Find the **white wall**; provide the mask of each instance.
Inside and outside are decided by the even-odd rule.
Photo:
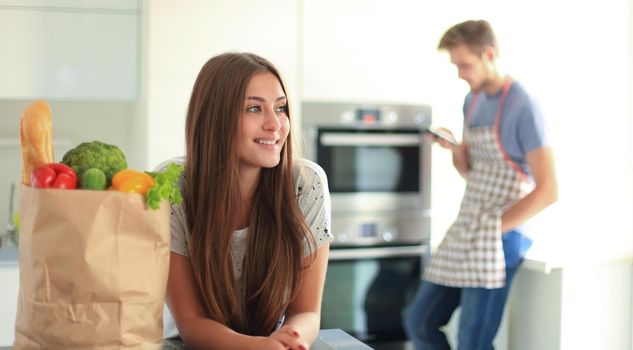
[[[628,118],[629,120],[633,120],[633,69],[630,68],[633,67],[633,1],[633,0],[628,0],[629,10],[628,14],[629,22],[629,88],[629,92],[628,99],[629,103]],[[633,335],[633,292],[631,298],[631,312],[630,314],[632,319],[631,323],[632,327],[629,333]],[[633,157],[629,157],[629,169],[633,169]],[[633,350],[633,338],[631,344],[631,350]],[[631,281],[633,281],[633,269],[632,270]],[[633,231],[629,233],[633,236]],[[631,132],[633,135],[633,126]],[[633,282],[631,288],[633,291]],[[633,194],[630,195],[633,197]]]
[[[147,122],[146,167],[151,168],[166,159],[184,154],[184,131],[186,111],[192,87],[200,68],[211,56],[227,51],[251,51],[268,59],[277,66],[284,78],[291,104],[298,107],[297,88],[297,29],[298,7],[296,0],[265,0],[207,1],[201,0],[182,2],[163,0],[143,1],[146,25],[144,29],[147,41],[144,53],[144,62],[146,66],[145,89],[144,93]]]
[[[542,104],[544,111],[551,119],[560,183],[560,201],[546,222],[550,230],[544,231],[541,240],[562,248],[573,242],[576,250],[592,251],[597,248],[633,252],[633,222],[630,214],[633,210],[633,184],[630,180],[633,175],[630,160],[632,156],[632,122],[628,112],[627,98],[629,94],[629,45],[610,45],[608,50],[599,49],[605,42],[630,43],[628,32],[628,10],[626,2],[551,2],[538,1],[521,10],[523,19],[513,17],[511,25],[507,25],[507,31],[516,41],[508,41],[512,46],[505,45],[507,66],[531,87]],[[528,28],[528,21],[538,16],[539,25],[530,31],[517,28]],[[570,6],[574,6],[573,17],[569,11]]]

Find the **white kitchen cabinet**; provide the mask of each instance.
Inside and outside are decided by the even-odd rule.
[[[138,85],[139,20],[138,9],[134,9],[135,1],[127,1],[129,8],[92,8],[77,6],[88,1],[53,2],[46,7],[37,1],[26,2],[27,6],[18,6],[9,1],[0,1],[0,75],[2,79],[0,86],[0,99],[20,99],[101,100],[130,101],[137,97]],[[74,7],[60,7],[65,4]]]
[[[56,8],[88,9],[113,10],[138,10],[138,0],[0,0],[0,6],[25,7]]]
[[[17,261],[13,263],[0,260],[0,279],[2,286],[0,289],[0,346],[8,346],[12,345],[14,338],[15,320],[17,307],[17,303],[19,283],[19,271]]]
[[[510,350],[565,350],[590,349],[630,350],[632,345],[630,312],[632,300],[633,257],[620,254],[602,254],[597,250],[592,251],[586,250],[583,256],[573,259],[560,259],[561,253],[556,254],[557,259],[535,255],[527,259],[515,278],[509,300]]]

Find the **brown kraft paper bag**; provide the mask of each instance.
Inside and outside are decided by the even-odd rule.
[[[37,189],[22,185],[20,200],[21,224],[19,238],[20,287],[17,312],[14,349],[161,349],[163,341],[163,308],[169,267],[170,207],[165,201],[157,211],[146,208],[143,195],[111,191]]]

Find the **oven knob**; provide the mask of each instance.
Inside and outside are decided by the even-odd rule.
[[[350,124],[354,122],[355,120],[355,115],[353,111],[346,111],[342,114],[341,118],[341,122],[344,124]]]
[[[398,116],[397,112],[393,111],[388,112],[385,119],[385,124],[395,124],[398,120]]]
[[[385,230],[382,234],[382,237],[384,241],[389,242],[393,242],[397,237],[397,229],[393,228]]]
[[[428,123],[428,119],[429,119],[425,113],[420,113],[415,116],[415,121],[417,124],[421,124],[424,125]]]

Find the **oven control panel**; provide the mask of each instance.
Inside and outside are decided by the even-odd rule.
[[[394,227],[387,227],[384,229],[380,229],[377,223],[362,223],[354,230],[346,230],[335,236],[335,241],[345,244],[353,244],[357,245],[384,243],[396,242],[398,238],[398,228]]]
[[[352,126],[361,128],[366,127],[410,127],[418,129],[427,129],[431,124],[431,106],[424,104],[411,105],[403,104],[383,104],[356,102],[352,103],[320,102],[302,102],[302,118],[304,126],[333,126],[348,127]]]
[[[333,216],[332,220],[333,224],[332,231],[335,238],[332,246],[361,246],[384,245],[413,244],[419,244],[430,240],[430,220],[428,216],[417,213],[411,213],[401,212],[388,215],[368,215],[363,218],[363,215],[345,216]]]

